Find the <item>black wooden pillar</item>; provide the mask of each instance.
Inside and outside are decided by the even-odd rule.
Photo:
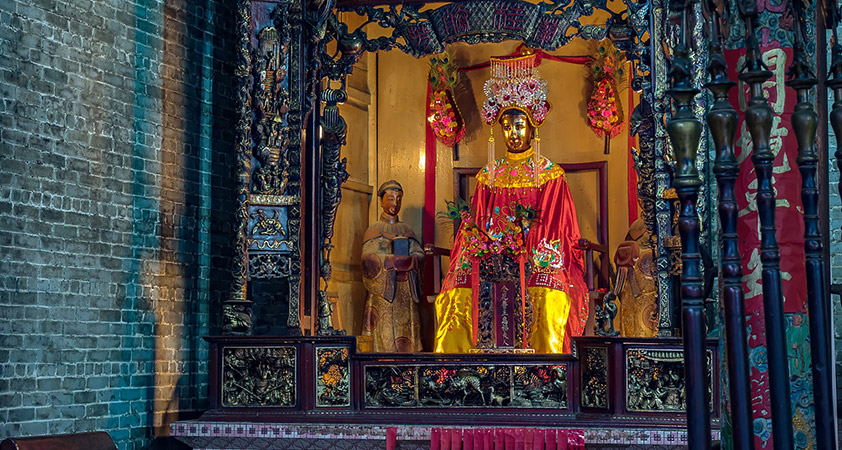
[[[311,66],[306,71],[306,79],[315,80],[312,85],[305,87],[311,109],[306,122],[304,148],[302,162],[303,179],[302,192],[302,297],[303,315],[310,317],[309,323],[304,331],[306,335],[316,335],[317,330],[318,300],[321,276],[321,242],[320,233],[322,220],[320,207],[321,191],[321,77],[317,64],[318,48],[315,42],[307,41],[303,47],[306,57],[301,59],[310,62]]]
[[[740,11],[747,28],[745,66],[741,69],[739,79],[750,86],[751,94],[745,113],[745,119],[753,144],[752,160],[758,181],[757,206],[760,223],[760,252],[765,325],[771,398],[773,444],[775,450],[790,450],[794,448],[786,339],[784,321],[782,287],[780,265],[780,254],[776,236],[775,215],[776,196],[773,186],[773,168],[774,154],[769,146],[773,113],[763,92],[763,83],[773,75],[762,62],[758,43],[754,32],[757,9],[755,0],[739,1]]]
[[[801,194],[804,211],[807,297],[809,319],[815,414],[816,418],[816,446],[817,450],[836,449],[835,442],[832,385],[830,365],[830,349],[828,345],[829,319],[825,313],[829,299],[824,277],[824,265],[821,233],[819,227],[817,169],[819,160],[815,145],[818,117],[809,98],[810,91],[818,82],[808,62],[804,47],[804,12],[801,3],[793,2],[788,5],[795,19],[794,60],[788,72],[789,80],[786,85],[796,90],[798,100],[791,121],[798,144],[799,153],[796,161],[802,177],[802,187]]]
[[[735,192],[735,184],[739,171],[739,166],[734,153],[734,144],[738,115],[728,99],[729,92],[736,83],[728,79],[727,66],[722,50],[719,21],[713,2],[705,4],[710,12],[710,34],[708,71],[712,79],[706,86],[714,96],[714,103],[706,118],[713,139],[716,156],[713,168],[719,188],[718,210],[721,224],[720,279],[723,286],[721,301],[724,307],[729,390],[733,431],[733,448],[750,450],[754,449],[754,439],[751,400],[750,379],[741,260],[737,230],[738,208]]]
[[[693,100],[700,90],[693,88],[691,80],[692,65],[688,55],[687,43],[692,32],[693,2],[676,0],[670,3],[670,14],[680,20],[679,42],[674,48],[670,71],[671,87],[667,92],[673,99],[674,113],[666,126],[676,159],[676,173],[673,184],[680,201],[679,231],[682,242],[682,273],[681,277],[682,331],[685,359],[685,383],[687,411],[688,442],[691,449],[710,449],[709,379],[706,364],[705,339],[706,332],[704,306],[704,293],[701,258],[699,246],[700,225],[696,207],[701,181],[696,166],[696,157],[702,131],[702,124],[693,111]]]

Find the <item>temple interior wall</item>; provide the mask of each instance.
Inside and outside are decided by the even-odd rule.
[[[343,199],[339,208],[332,255],[335,273],[328,290],[337,303],[341,324],[352,334],[360,334],[366,295],[359,266],[363,232],[379,217],[380,208],[376,190],[381,183],[394,178],[403,185],[404,193],[401,220],[410,224],[420,239],[423,232],[422,216],[424,201],[426,100],[429,59],[412,57],[397,50],[369,55],[358,63],[348,81],[349,103],[342,106],[342,113],[348,123],[347,145],[341,150],[348,161],[349,181],[343,185]],[[545,123],[539,130],[542,154],[559,163],[576,163],[607,161],[609,246],[611,257],[628,230],[628,141],[626,130],[611,141],[610,155],[603,154],[604,141],[587,126],[586,118],[589,90],[585,65],[545,60],[538,71],[548,81],[552,108]],[[446,212],[445,200],[454,200],[454,168],[480,168],[487,163],[487,144],[489,128],[480,120],[479,111],[485,99],[482,87],[488,76],[488,69],[463,72],[455,90],[456,101],[466,123],[467,135],[458,145],[459,160],[454,160],[452,148],[438,142],[436,168],[436,212]],[[596,171],[569,173],[567,177],[577,210],[582,236],[596,242],[599,211],[598,180]],[[447,47],[458,67],[467,67],[486,62],[492,56],[512,53],[518,47],[516,42],[509,41],[498,44],[469,45],[458,42]],[[436,218],[436,246],[451,248],[453,243],[453,222],[445,218]],[[586,42],[576,40],[552,54],[571,56],[586,56],[590,48]],[[498,127],[494,129],[498,158],[506,154],[502,134]],[[621,86],[619,95],[626,118],[629,113],[628,88]]]
[[[228,292],[233,209],[233,49],[234,16],[230,2],[181,0],[93,1],[10,1],[0,4],[0,318],[0,437],[105,430],[121,449],[148,448],[153,438],[167,434],[169,421],[192,416],[207,407],[207,347],[201,336],[216,332],[219,300]]]
[[[233,209],[233,34],[235,30],[232,2],[217,0],[52,0],[8,0],[0,2],[0,437],[99,430],[109,432],[120,449],[146,448],[152,438],[166,433],[166,424],[178,417],[189,417],[206,406],[207,348],[200,336],[218,333],[218,304],[228,293]],[[426,63],[395,51],[366,57],[350,80],[351,102],[359,111],[342,110],[350,126],[346,150],[351,178],[344,186],[332,259],[336,265],[329,289],[338,302],[345,328],[358,333],[364,296],[358,266],[361,234],[380,212],[373,193],[381,181],[397,178],[407,191],[402,216],[421,234],[423,129]],[[550,85],[554,109],[542,133],[545,154],[562,163],[602,159],[602,142],[584,126],[584,78],[579,67],[549,62],[542,67],[543,76],[566,72]],[[461,103],[465,96],[480,104],[483,70],[463,78],[457,98],[470,127],[455,162],[449,148],[438,145],[437,209],[444,210],[443,200],[452,198],[452,168],[481,166],[485,161],[485,130],[476,117],[477,104]],[[616,138],[609,157],[611,247],[616,248],[626,231],[626,141]],[[831,184],[832,280],[840,284],[842,206]],[[592,211],[592,181],[571,179],[581,225],[587,230],[584,217]],[[453,52],[468,65],[515,49],[512,42],[468,51],[460,47]],[[443,221],[436,232],[438,245],[448,246],[452,231]],[[842,339],[842,311],[835,295],[837,340]],[[585,51],[567,47],[560,54],[581,54]],[[839,175],[832,164],[830,182],[836,183]]]

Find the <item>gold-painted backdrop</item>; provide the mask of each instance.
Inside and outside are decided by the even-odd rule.
[[[426,96],[429,59],[417,59],[396,50],[390,52],[367,55],[360,60],[348,80],[349,101],[340,108],[348,126],[347,145],[342,149],[351,178],[343,185],[343,199],[338,212],[332,257],[333,277],[327,290],[336,303],[338,319],[349,334],[360,334],[366,295],[359,266],[362,234],[381,212],[375,192],[380,183],[393,178],[403,184],[404,196],[401,220],[410,224],[420,238],[422,234],[422,213],[424,202]],[[604,140],[593,133],[586,123],[588,84],[586,66],[545,60],[538,70],[549,83],[549,99],[553,107],[540,131],[543,155],[559,163],[607,162],[609,213],[609,243],[612,257],[617,246],[623,239],[628,229],[628,144],[626,132],[611,140],[610,155],[604,155]],[[445,200],[454,200],[454,168],[479,168],[486,163],[489,128],[481,122],[478,111],[485,99],[482,86],[488,76],[488,69],[463,72],[456,88],[456,101],[467,123],[467,135],[459,144],[459,160],[453,161],[453,149],[439,143],[437,147],[436,187],[437,212],[446,210]],[[583,237],[596,241],[597,219],[599,209],[597,171],[568,174],[568,181],[574,198]],[[517,48],[518,42],[509,41],[497,44],[470,45],[459,43],[447,46],[458,67],[468,67],[488,61],[489,57],[512,53]],[[448,248],[452,247],[453,227],[450,221],[438,218],[436,228],[436,246]],[[581,57],[589,52],[589,44],[576,40],[552,54]],[[629,115],[627,83],[619,93],[625,115]],[[497,143],[503,142],[499,129],[494,129]],[[506,150],[499,143],[496,156],[501,157]]]

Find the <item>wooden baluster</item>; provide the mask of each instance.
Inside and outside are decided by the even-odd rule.
[[[675,1],[669,6],[674,15],[681,15],[680,42],[676,45],[669,75],[673,84],[667,93],[674,99],[675,112],[667,124],[667,130],[676,158],[676,174],[673,184],[680,201],[679,231],[682,241],[682,262],[681,289],[685,370],[685,386],[687,409],[688,442],[691,449],[710,449],[709,379],[706,365],[704,295],[701,258],[699,246],[700,225],[696,205],[701,182],[696,166],[696,156],[702,131],[702,124],[693,111],[693,99],[700,91],[692,86],[691,79],[692,65],[688,56],[687,40],[692,28],[690,21],[693,16],[692,2]]]
[[[746,331],[744,296],[742,281],[742,267],[737,230],[738,207],[735,192],[735,183],[740,169],[734,153],[734,142],[739,115],[728,100],[729,91],[736,83],[728,79],[727,64],[723,55],[719,29],[719,17],[715,12],[715,5],[708,5],[711,12],[710,23],[709,63],[707,68],[712,79],[706,86],[714,96],[714,103],[706,118],[710,129],[716,153],[713,171],[716,176],[719,189],[719,200],[718,209],[721,227],[720,277],[723,287],[721,300],[724,307],[728,373],[734,448],[754,450],[754,443],[748,351]]]
[[[809,98],[809,92],[818,82],[809,66],[804,48],[804,13],[799,2],[789,5],[795,19],[793,62],[788,72],[789,80],[786,85],[796,90],[798,100],[791,118],[792,127],[798,143],[799,154],[796,160],[802,179],[801,196],[804,210],[807,299],[809,319],[815,414],[816,420],[816,446],[817,450],[836,449],[832,400],[832,381],[830,375],[830,351],[826,337],[829,332],[829,322],[825,314],[828,293],[825,286],[823,253],[818,210],[819,195],[817,181],[818,155],[815,146],[818,117]]]
[[[760,224],[760,252],[765,325],[771,402],[773,444],[774,450],[789,450],[794,449],[787,350],[784,321],[782,287],[780,265],[780,254],[776,236],[775,217],[776,195],[772,185],[774,154],[769,146],[773,113],[764,94],[763,83],[773,75],[761,61],[760,49],[754,33],[757,10],[754,0],[739,1],[740,11],[747,28],[745,64],[738,78],[750,86],[751,94],[745,114],[746,123],[754,146],[752,157],[758,184],[756,200]]]

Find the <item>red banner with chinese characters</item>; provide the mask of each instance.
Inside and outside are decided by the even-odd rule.
[[[762,59],[774,76],[764,84],[764,93],[774,113],[770,141],[771,150],[775,155],[773,170],[776,199],[775,219],[778,230],[786,229],[787,233],[778,233],[777,238],[780,248],[784,313],[804,313],[806,300],[804,259],[803,212],[800,195],[801,178],[795,162],[798,153],[797,144],[790,122],[796,100],[794,91],[785,87],[785,73],[791,61],[792,49],[767,43],[761,47]],[[751,158],[753,146],[743,115],[750,92],[749,87],[741,82],[731,93],[731,102],[741,115],[736,138],[735,155],[740,165],[740,170],[736,184],[736,194],[739,211],[738,218],[738,229],[743,267],[751,372],[752,402],[754,413],[754,429],[758,448],[762,448],[770,439],[770,412],[763,303],[760,253],[759,220],[756,203],[757,182]],[[744,49],[725,51],[731,78],[737,80],[737,70],[744,65]]]

